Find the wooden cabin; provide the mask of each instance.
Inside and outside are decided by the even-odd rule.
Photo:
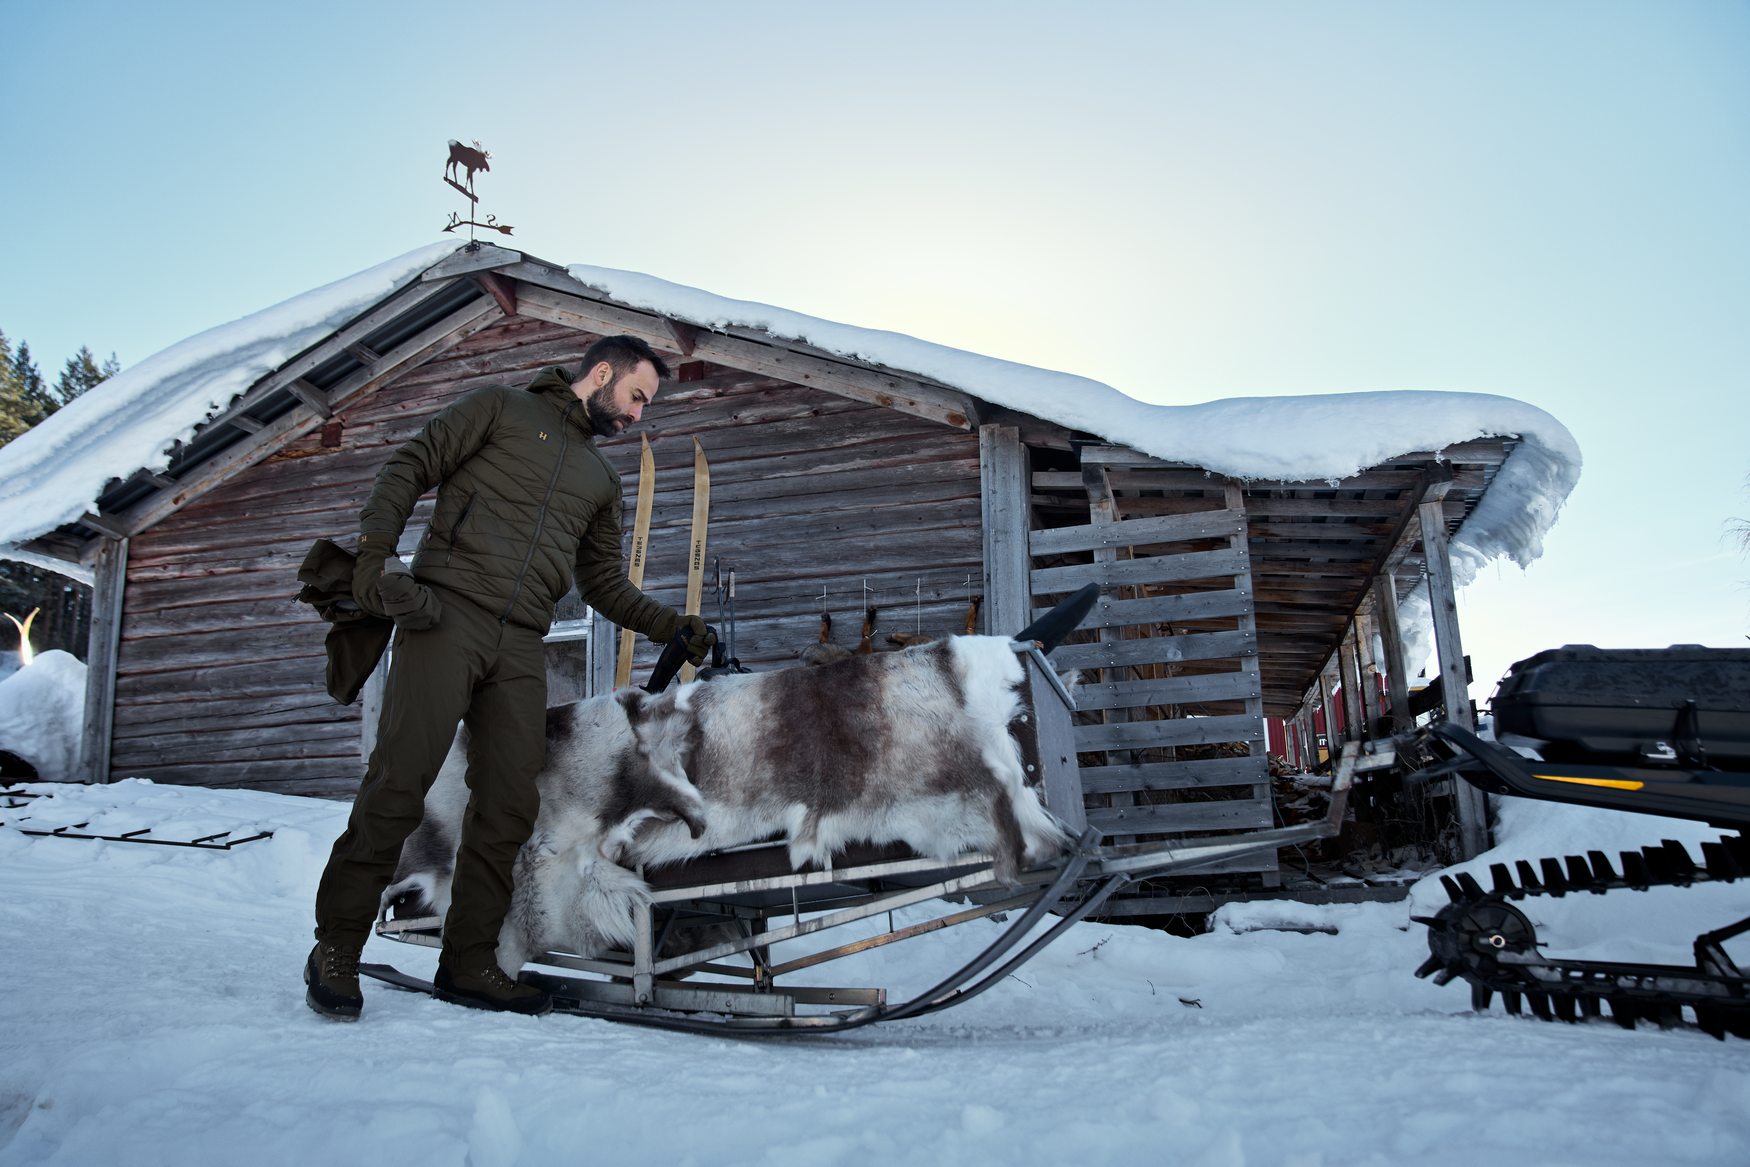
[[[1343,479],[1313,483],[1226,480],[1192,461],[1165,461],[950,384],[733,324],[692,321],[621,301],[550,263],[484,244],[458,251],[255,383],[177,447],[164,471],[122,466],[84,519],[39,537],[28,549],[93,565],[96,581],[85,760],[90,781],[130,778],[344,797],[355,789],[373,740],[372,697],[341,707],[324,693],[324,624],[295,600],[297,567],[314,538],[354,539],[358,512],[384,459],[450,400],[488,382],[524,383],[547,365],[577,362],[598,336],[629,332],[665,352],[677,371],[636,428],[603,446],[625,479],[629,539],[642,433],[656,456],[647,592],[680,606],[692,512],[694,439],[710,459],[709,560],[735,575],[736,654],[752,669],[790,667],[830,612],[839,643],[855,645],[866,608],[877,610],[877,642],[894,633],[957,634],[977,600],[977,631],[1012,634],[1066,593],[1094,581],[1105,590],[1088,628],[1053,659],[1082,673],[1075,744],[1087,819],[1113,839],[1268,828],[1273,822],[1265,719],[1278,719],[1286,753],[1310,759],[1313,710],[1335,727],[1332,702],[1346,703],[1351,735],[1377,734],[1409,716],[1396,605],[1426,578],[1431,584],[1443,668],[1461,658],[1444,547],[1516,446],[1514,435],[1396,456]],[[571,597],[550,639],[550,700],[555,704],[610,687],[617,636]],[[416,510],[401,549],[412,551],[430,515],[430,496]],[[1272,884],[1277,858],[1266,854],[1236,868]],[[637,673],[652,664],[657,649],[639,640]],[[718,596],[707,584],[703,614],[716,624]],[[1467,828],[1480,843],[1480,808],[1466,806]],[[1454,716],[1469,715],[1458,686]]]

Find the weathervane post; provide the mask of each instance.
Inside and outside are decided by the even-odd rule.
[[[443,231],[449,232],[463,225],[470,227],[470,250],[476,245],[475,228],[493,230],[507,236],[512,234],[512,227],[498,223],[495,215],[487,215],[484,222],[477,222],[474,217],[477,212],[478,197],[474,189],[474,177],[477,171],[490,171],[489,161],[492,155],[475,139],[471,148],[452,138],[449,142],[449,154],[444,177],[444,182],[470,201],[470,214],[466,220],[453,211]],[[466,186],[456,181],[454,176],[459,166],[464,173]]]

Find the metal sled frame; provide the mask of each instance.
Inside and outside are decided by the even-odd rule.
[[[1092,828],[1060,862],[1022,874],[1019,888],[1006,889],[994,880],[990,856],[970,852],[947,864],[930,859],[850,852],[830,870],[791,872],[782,845],[720,853],[668,871],[651,873],[652,903],[634,914],[638,938],[633,951],[592,959],[552,951],[535,958],[534,965],[596,975],[590,979],[527,969],[518,978],[551,993],[556,1011],[675,1030],[756,1037],[837,1033],[878,1022],[925,1015],[964,1003],[998,984],[1129,883],[1250,853],[1334,836],[1339,832],[1358,757],[1358,746],[1349,744],[1338,762],[1329,814],[1318,823],[1242,835],[1101,847]],[[988,916],[1023,912],[985,951],[927,991],[903,1004],[888,1004],[886,989],[793,986],[777,983],[786,974]],[[774,946],[917,904],[969,894],[988,902],[793,959],[777,960]],[[403,942],[438,947],[441,918],[379,919],[376,934]],[[700,927],[731,922],[742,937],[662,958],[666,942]],[[360,972],[400,988],[430,993],[431,986],[385,965],[366,964]],[[1059,917],[1050,928],[1016,951],[1018,945],[1052,912]],[[744,951],[752,956],[752,968],[718,963]],[[784,867],[780,874],[751,874],[775,861]],[[740,871],[740,878],[712,877]]]

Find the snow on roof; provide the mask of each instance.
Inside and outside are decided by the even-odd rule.
[[[1485,563],[1503,555],[1524,566],[1542,554],[1542,539],[1581,473],[1581,453],[1566,427],[1542,409],[1505,397],[1472,393],[1409,391],[1231,399],[1177,406],[1150,405],[1090,378],[1003,361],[892,332],[855,327],[749,301],[735,300],[634,272],[575,264],[571,276],[623,303],[710,328],[739,326],[950,385],[988,401],[1157,456],[1241,478],[1308,482],[1340,478],[1405,453],[1433,450],[1484,437],[1516,435],[1523,439],[1453,540],[1454,570],[1462,586]],[[402,287],[461,245],[444,240],[178,343],[105,382],[0,450],[0,546],[29,539],[82,516],[112,477],[168,465],[167,448],[262,377]]]
[[[800,341],[834,354],[928,377],[985,400],[1167,460],[1185,462],[1237,478],[1310,482],[1343,478],[1407,452],[1433,451],[1478,438],[1517,435],[1523,439],[1451,543],[1455,576],[1462,587],[1483,564],[1504,555],[1524,567],[1541,555],[1543,538],[1579,477],[1582,461],[1577,444],[1565,426],[1544,410],[1510,398],[1480,393],[1409,391],[1241,398],[1171,406],[1145,404],[1099,381],[958,350],[894,332],[856,327],[750,301],[735,300],[639,273],[573,264],[571,276],[625,304],[717,330],[732,326],[763,330],[775,338]]]
[[[420,273],[462,245],[457,241],[423,247],[339,281],[305,292],[273,307],[194,335],[123,371],[84,394],[0,450],[0,545],[28,540],[84,516],[110,480],[142,468],[161,470],[169,465],[168,448],[193,436],[195,428],[266,374],[334,332],[374,304],[418,278]]]

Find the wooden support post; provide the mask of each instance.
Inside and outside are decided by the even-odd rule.
[[[1030,559],[1028,554],[1029,508],[1028,457],[1020,441],[1018,427],[983,425],[979,429],[984,555],[984,632],[991,635],[1016,635],[1031,623]]]
[[[1345,741],[1365,741],[1366,737],[1357,655],[1358,621],[1351,619],[1339,647],[1343,707],[1345,722]]]
[[[1456,597],[1451,570],[1444,510],[1438,501],[1421,503],[1419,509],[1428,574],[1430,597],[1446,719],[1466,730],[1474,730],[1456,609]],[[1488,849],[1487,806],[1482,792],[1464,780],[1452,780],[1459,819],[1461,858],[1468,859]]]
[[[1375,579],[1374,589],[1377,623],[1384,649],[1387,683],[1393,734],[1409,733],[1415,727],[1409,711],[1409,696],[1407,667],[1398,616],[1395,578],[1387,574]]]
[[[1337,732],[1335,691],[1337,686],[1336,679],[1332,672],[1328,671],[1320,674],[1319,680],[1321,712],[1323,718],[1326,740],[1326,757],[1333,762],[1339,752],[1340,739]]]
[[[87,659],[86,697],[81,742],[79,780],[88,784],[109,783],[114,717],[115,685],[129,540],[104,538],[101,542],[94,565],[94,585]]]
[[[1375,622],[1372,607],[1364,607],[1356,620],[1358,669],[1361,683],[1361,700],[1367,737],[1372,739],[1382,735],[1379,722],[1382,715],[1378,663],[1375,658]]]
[[[617,626],[592,608],[590,632],[587,651],[587,683],[586,694],[591,697],[612,692],[615,683],[616,649],[619,638]]]

